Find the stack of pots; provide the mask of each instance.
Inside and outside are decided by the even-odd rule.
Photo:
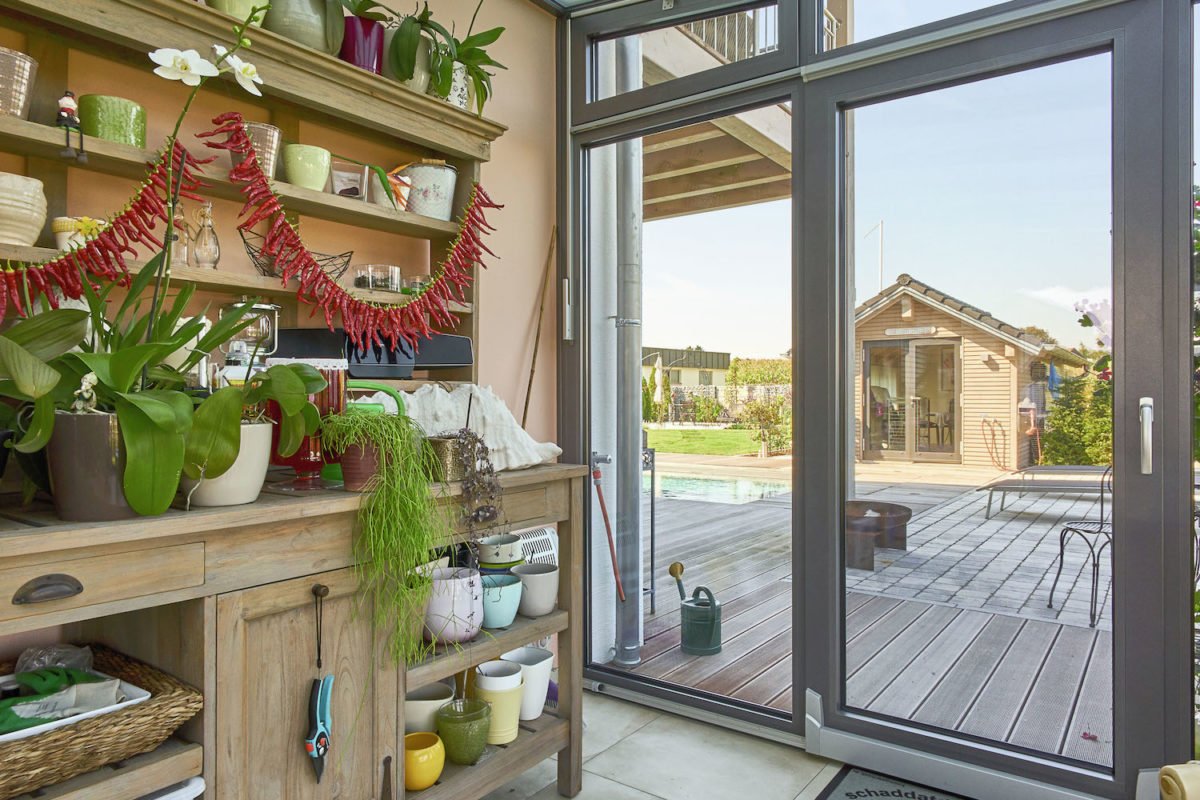
[[[474,677],[474,694],[477,699],[487,702],[491,707],[491,722],[486,740],[488,744],[501,745],[509,743],[517,739],[523,692],[523,671],[520,664],[500,660],[487,662],[476,667]]]

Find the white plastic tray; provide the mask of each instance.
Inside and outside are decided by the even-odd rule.
[[[195,776],[184,783],[175,785],[149,795],[144,796],[141,800],[192,800],[200,796],[204,792],[206,785],[203,779]]]
[[[120,687],[127,699],[123,702],[22,730],[0,735],[0,743],[22,739],[37,735],[91,718],[110,713],[145,701],[151,696],[149,692],[125,681],[120,681]],[[13,675],[0,676],[0,688],[6,688],[17,684]],[[112,676],[93,670],[93,674],[107,679]]]

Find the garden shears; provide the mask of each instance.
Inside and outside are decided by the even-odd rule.
[[[310,731],[305,741],[305,748],[312,761],[318,784],[323,774],[325,757],[329,751],[331,742],[331,698],[334,679],[334,675],[327,675],[321,678],[313,680],[309,704],[309,713]]]

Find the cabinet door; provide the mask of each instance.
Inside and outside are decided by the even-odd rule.
[[[362,800],[380,796],[384,757],[396,758],[399,741],[397,705],[399,670],[390,666],[370,620],[370,607],[359,603],[353,569],[343,569],[221,595],[217,603],[217,730],[216,799],[271,798],[275,800]],[[335,675],[332,703],[331,747],[319,785],[303,743],[308,733],[308,705],[312,681],[316,676],[316,619],[313,586],[322,583],[330,589],[323,605],[323,673]]]

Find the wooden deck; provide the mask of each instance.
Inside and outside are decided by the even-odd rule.
[[[852,592],[847,595],[847,697],[851,706],[1095,764],[1111,765],[1111,632],[925,602]],[[742,506],[675,500],[660,505],[658,520],[658,614],[646,614],[643,660],[633,673],[788,713],[792,712],[790,505],[787,495]],[[702,583],[710,587],[723,604],[723,650],[715,656],[695,657],[680,652],[678,596],[665,568],[675,560],[684,562],[687,591]]]

